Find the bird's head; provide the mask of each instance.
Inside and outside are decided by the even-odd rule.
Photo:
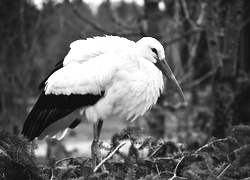
[[[169,80],[185,102],[186,102],[186,99],[184,94],[179,84],[174,75],[167,62],[165,58],[165,54],[164,49],[161,43],[157,40],[151,37],[145,37],[141,39],[136,43],[138,48],[139,53],[143,56],[143,58],[147,60],[152,62],[167,78]]]

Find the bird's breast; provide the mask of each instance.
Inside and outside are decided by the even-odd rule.
[[[108,119],[112,117],[129,120],[133,120],[140,116],[142,116],[151,106],[155,104],[163,88],[163,79],[162,74],[152,63],[148,61],[140,65],[136,68],[129,68],[125,66],[122,68],[117,70],[116,76],[113,79],[112,84],[106,89],[105,96],[92,107],[86,110],[87,117],[92,116],[91,118],[96,120],[99,118],[104,119]]]

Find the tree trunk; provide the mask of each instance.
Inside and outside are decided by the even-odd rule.
[[[213,136],[220,138],[225,137],[227,131],[230,127],[232,123],[233,111],[233,105],[235,94],[235,88],[236,70],[238,50],[239,39],[240,31],[241,15],[242,13],[243,1],[235,0],[225,2],[224,6],[227,6],[227,14],[225,22],[225,34],[222,46],[222,56],[220,56],[218,43],[213,31],[214,40],[209,39],[210,49],[210,53],[214,62],[214,68],[219,67],[217,72],[214,77],[213,87],[213,91],[215,100],[213,126],[212,132]],[[215,13],[212,10],[212,2],[209,1],[208,13],[209,16]],[[213,20],[216,20],[208,17],[208,21],[210,21],[210,25]],[[222,15],[218,18],[222,21],[224,21]],[[211,32],[208,32],[208,36],[211,35]],[[215,27],[215,23],[211,24]],[[220,13],[222,12],[217,12],[218,15]]]

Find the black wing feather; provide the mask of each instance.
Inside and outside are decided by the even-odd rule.
[[[73,129],[81,123],[81,119],[80,118],[76,118],[69,126],[70,129]]]
[[[29,114],[27,118],[23,127],[22,134],[24,135],[31,140],[35,139],[34,138],[39,136],[48,126],[60,119],[68,115],[77,109],[86,106],[93,105],[102,97],[104,93],[97,95],[90,94],[80,95],[70,94],[72,95],[55,95],[53,94],[45,95],[45,92],[43,91],[40,96],[35,105]]]

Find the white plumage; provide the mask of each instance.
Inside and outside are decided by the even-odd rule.
[[[114,117],[118,119],[124,118],[127,120],[133,117],[133,120],[142,115],[153,105],[155,104],[163,88],[163,80],[161,71],[149,61],[146,60],[142,57],[138,57],[138,48],[136,43],[127,39],[114,36],[108,36],[106,37],[97,37],[93,39],[81,40],[75,41],[70,45],[71,49],[65,58],[63,63],[65,67],[57,71],[48,78],[46,85],[45,94],[62,94],[66,95],[75,94],[100,94],[103,90],[105,92],[105,96],[99,100],[96,104],[85,109],[86,116],[89,121],[96,123],[98,119],[106,120]]]
[[[76,111],[81,116],[85,115],[87,119],[93,123],[97,123],[100,120],[107,120],[112,118],[128,120],[135,120],[138,116],[142,116],[151,106],[155,104],[162,91],[164,86],[162,73],[168,77],[184,100],[184,95],[177,82],[165,59],[164,47],[156,39],[148,37],[143,38],[136,43],[125,38],[113,36],[89,38],[85,40],[77,40],[70,45],[70,51],[61,63],[58,63],[51,75],[42,83],[41,87],[45,87],[41,95],[26,121],[22,133],[32,140],[36,137],[43,138],[49,135],[53,137],[61,138],[66,134],[62,132],[74,123],[74,119],[62,118]],[[59,131],[60,135],[55,136]]]

